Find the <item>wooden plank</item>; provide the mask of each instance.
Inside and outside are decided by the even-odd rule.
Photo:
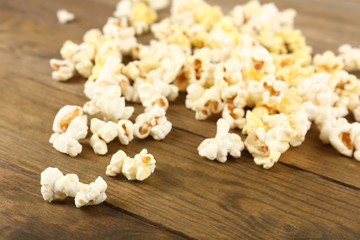
[[[13,17],[7,28],[10,29],[16,29],[14,25],[21,29],[22,34],[14,30],[10,30],[5,33],[0,35],[0,49],[2,57],[0,63],[8,72],[4,79],[10,78],[13,74],[36,81],[79,96],[79,100],[77,104],[82,105],[87,101],[82,92],[84,81],[79,78],[73,79],[66,83],[55,82],[50,79],[50,69],[48,66],[48,61],[52,56],[57,56],[58,49],[62,41],[55,40],[59,30],[53,29],[46,25],[39,23],[35,25],[31,22],[27,21],[20,17]],[[305,143],[298,148],[292,148],[281,157],[280,161],[314,173],[322,175],[327,177],[353,186],[360,187],[360,165],[356,160],[342,156],[334,150],[331,146],[322,144],[318,137],[316,126],[310,132]],[[214,136],[216,131],[215,126],[216,119],[220,116],[214,116],[207,120],[203,121],[196,121],[194,118],[194,113],[184,107],[185,96],[181,95],[174,104],[172,102],[168,111],[168,116],[176,128],[185,130],[196,134],[205,138]],[[69,31],[67,37],[81,38],[78,32]],[[58,101],[58,108],[66,104],[74,104],[71,102],[67,101]],[[50,32],[39,39],[37,32]],[[5,19],[10,19],[5,13],[0,14],[0,20]],[[13,68],[15,61],[17,65],[30,66],[22,68]],[[136,108],[136,114],[141,112],[142,108],[135,104]],[[0,25],[0,31],[6,28]],[[324,155],[320,159],[318,155]],[[35,28],[35,33],[31,30]],[[34,77],[34,72],[36,72],[36,77]],[[61,94],[58,98],[62,99]]]
[[[75,172],[85,182],[91,181],[99,175],[103,176],[109,185],[107,202],[122,209],[162,225],[191,237],[202,239],[232,239],[236,238],[259,239],[308,238],[337,238],[354,239],[360,236],[360,204],[358,200],[359,189],[351,188],[332,182],[312,174],[278,164],[270,171],[265,171],[253,164],[249,155],[245,153],[241,159],[228,161],[225,165],[199,158],[196,152],[196,146],[202,141],[201,137],[180,130],[174,129],[164,141],[159,142],[150,139],[133,141],[129,146],[122,146],[116,141],[109,145],[109,154],[115,153],[119,148],[125,150],[131,157],[145,146],[157,158],[157,167],[154,174],[144,182],[130,182],[121,177],[111,178],[104,175],[105,169],[110,160],[110,155],[102,157],[95,156],[86,142],[82,154],[76,158],[71,158],[57,152],[47,143],[51,126],[51,120],[60,103],[61,98],[76,104],[83,98],[14,75],[10,82],[6,82],[6,91],[1,90],[0,95],[0,135],[0,150],[4,160],[38,174],[48,166],[58,167],[65,172]]]
[[[95,207],[85,207],[77,210],[72,199],[67,199],[64,201],[49,204],[42,199],[40,192],[39,176],[35,174],[0,160],[0,187],[1,191],[0,198],[1,203],[0,214],[0,239],[112,239],[116,238],[121,239],[183,239],[185,238],[173,233],[137,219],[106,204],[102,204]]]

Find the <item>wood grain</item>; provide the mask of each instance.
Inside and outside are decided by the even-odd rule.
[[[71,158],[55,151],[48,142],[53,118],[59,108],[66,104],[83,104],[86,100],[82,92],[84,80],[78,78],[64,84],[50,80],[49,58],[58,57],[59,48],[67,38],[79,43],[84,32],[91,27],[101,27],[114,9],[116,0],[65,1],[51,1],[29,0],[25,3],[19,0],[0,0],[0,190],[6,194],[0,194],[0,199],[5,203],[0,209],[0,238],[35,238],[50,238],[61,232],[68,232],[69,239],[75,232],[80,239],[91,237],[95,238],[117,236],[127,239],[161,238],[236,239],[358,239],[360,235],[360,204],[358,200],[360,187],[360,164],[354,160],[340,156],[329,146],[321,145],[316,128],[311,130],[305,143],[300,148],[293,148],[283,155],[279,164],[267,171],[255,165],[247,152],[239,159],[231,159],[225,164],[204,160],[197,155],[196,148],[205,137],[212,137],[215,133],[216,116],[204,121],[195,121],[193,112],[184,108],[184,94],[169,106],[168,115],[175,128],[164,141],[159,142],[150,139],[133,141],[129,146],[121,146],[117,140],[109,145],[109,155],[102,157],[96,156],[85,139],[82,154],[76,158]],[[297,26],[302,29],[316,52],[332,49],[345,42],[356,44],[360,36],[357,26],[360,19],[358,15],[360,4],[356,0],[337,1],[314,0],[310,1],[282,0],[275,3],[282,7],[295,7],[298,11]],[[107,202],[100,206],[77,210],[69,200],[62,204],[48,204],[42,200],[39,192],[38,175],[48,166],[59,167],[63,172],[77,173],[82,181],[90,182],[100,175],[109,183]],[[131,157],[145,147],[158,159],[155,174],[144,182],[130,182],[121,177],[111,178],[103,175],[113,153],[123,148]],[[75,22],[64,26],[57,23],[54,11],[64,7],[75,12],[78,18]],[[221,1],[222,7],[227,11],[234,5],[234,1]],[[12,209],[25,208],[21,215]],[[142,106],[135,105],[137,114],[142,111]]]

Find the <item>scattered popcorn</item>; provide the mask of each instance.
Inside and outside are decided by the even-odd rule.
[[[167,119],[165,115],[165,110],[161,108],[157,105],[154,105],[150,110],[137,116],[136,121],[134,125],[134,136],[138,138],[143,139],[150,135],[156,140],[161,140],[165,138],[169,133],[171,131],[172,125]]]
[[[75,14],[70,12],[65,9],[61,9],[57,11],[57,16],[59,23],[63,24],[67,24],[66,23],[74,20],[75,18]]]
[[[102,155],[106,154],[108,150],[107,145],[110,142],[118,136],[118,126],[116,123],[109,121],[110,122],[105,122],[98,119],[94,117],[91,121],[90,129],[93,134],[91,138],[90,139],[90,144],[96,154]]]
[[[327,51],[322,54],[323,55],[317,54],[315,55],[313,60],[316,72],[326,72],[331,73],[343,69],[343,63],[341,58],[336,56],[335,55],[334,53],[330,51]]]
[[[54,200],[62,200],[68,197],[75,197],[75,205],[79,208],[86,205],[96,205],[102,203],[107,197],[105,193],[107,186],[106,182],[99,176],[93,183],[89,184],[84,184],[80,182],[78,176],[75,174],[67,174],[64,176],[62,172],[58,169],[49,167],[41,173],[41,192],[44,200],[51,202]]]
[[[111,162],[107,167],[106,171],[106,175],[111,176],[115,176],[121,172],[128,180],[135,180],[142,181],[149,177],[153,173],[155,169],[155,165],[156,161],[153,156],[147,152],[147,149],[143,149],[142,151],[133,158],[128,157],[124,151],[120,150],[112,156]]]
[[[229,154],[235,158],[239,158],[244,147],[244,145],[239,135],[233,133],[229,133],[230,127],[230,123],[222,118],[217,121],[217,133],[215,138],[206,139],[199,145],[198,150],[200,156],[208,158],[210,160],[217,160],[223,163],[227,161],[227,155]]]

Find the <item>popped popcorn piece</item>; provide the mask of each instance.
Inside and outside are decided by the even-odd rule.
[[[57,11],[57,17],[60,24],[66,24],[66,23],[74,20],[75,18],[75,14],[68,11],[69,10],[63,9],[61,9]]]
[[[158,106],[159,105],[154,105],[151,109],[137,116],[136,121],[134,125],[134,133],[135,137],[142,139],[146,138],[150,135],[156,140],[160,140],[164,139],[171,130],[172,126],[171,122],[168,121],[165,115],[166,111]]]
[[[117,123],[118,127],[118,136],[121,143],[121,144],[126,145],[128,145],[131,140],[133,140],[134,137],[133,136],[134,127],[132,122],[128,120],[121,120]]]
[[[76,195],[75,198],[75,204],[77,208],[84,206],[92,205],[96,205],[101,203],[105,201],[107,197],[105,192],[107,188],[107,184],[104,179],[100,176],[95,180],[95,181],[89,184],[86,184],[80,183],[79,190]]]
[[[52,79],[56,80],[57,81],[66,81],[73,77],[75,73],[75,68],[72,62],[65,60],[51,59],[50,61],[50,65],[52,68],[53,69],[52,74]]]
[[[262,126],[253,131],[251,131],[245,140],[244,143],[248,151],[252,154],[254,158],[254,162],[258,165],[264,166],[262,168],[268,169],[272,167],[279,159],[282,153],[283,153],[290,147],[288,139],[286,135],[280,126],[278,126],[266,131]]]
[[[86,103],[83,108],[86,113],[93,115],[99,112],[103,116],[105,120],[116,121],[123,119],[129,119],[134,111],[134,107],[125,107],[125,98],[121,96],[121,87],[117,85],[113,85],[106,88],[106,90],[102,93],[96,94],[91,100]]]
[[[106,175],[111,176],[115,176],[121,172],[128,180],[135,180],[142,181],[149,177],[154,171],[156,166],[155,165],[156,161],[153,156],[147,152],[147,149],[143,149],[139,154],[136,154],[134,158],[131,158],[126,155],[126,153],[120,150],[112,156],[111,162],[107,167],[106,171]]]
[[[222,118],[230,123],[230,128],[238,128],[242,129],[246,122],[246,121],[244,118],[245,112],[243,108],[235,107],[231,104],[225,104],[224,108],[222,112]]]
[[[146,1],[150,8],[156,11],[164,9],[169,6],[170,1],[168,0],[146,0]]]
[[[138,88],[138,93],[140,101],[145,107],[149,105],[149,100],[151,103],[151,99],[156,102],[155,98],[159,99],[162,96],[167,98],[171,101],[173,101],[177,98],[178,94],[178,88],[172,84],[168,84],[160,80],[154,80],[154,82],[153,83],[145,82],[140,83],[139,87]],[[158,105],[162,107],[166,110],[168,104],[163,101]]]
[[[355,71],[360,69],[360,48],[355,48],[348,44],[343,44],[345,45],[341,45],[338,50],[339,54],[339,56],[341,59],[344,65],[344,69],[348,71]]]
[[[97,76],[93,75],[95,77],[89,79],[85,84],[84,92],[87,97],[91,99],[97,94],[101,94],[105,92],[106,89],[110,86],[117,85],[121,87],[121,92],[125,92],[129,91],[130,87],[130,83],[127,77],[121,73],[124,67],[121,63],[120,58],[111,56],[109,56],[100,70]]]
[[[104,155],[108,152],[107,143],[109,143],[110,142],[118,136],[118,129],[119,129],[117,124],[111,121],[107,122],[102,121],[96,118],[91,119],[91,124],[90,129],[93,134],[91,138],[90,139],[90,144],[96,154],[103,155]]]
[[[68,154],[73,157],[77,156],[82,150],[82,146],[79,142],[80,139],[84,139],[86,136],[88,131],[87,120],[87,116],[83,115],[83,111],[81,107],[77,106],[67,105],[60,109],[55,117],[52,130],[56,133],[51,136],[49,141],[57,151]]]
[[[167,98],[164,97],[159,94],[155,94],[149,99],[144,100],[143,105],[145,108],[145,112],[150,110],[154,105],[156,105],[165,110],[165,112],[168,108],[169,104]]]
[[[87,205],[96,205],[101,203],[107,198],[105,193],[107,186],[106,182],[99,176],[93,183],[89,184],[84,184],[80,182],[78,176],[75,174],[67,174],[64,176],[62,172],[58,169],[49,167],[41,173],[41,178],[40,182],[41,186],[41,192],[44,200],[51,202],[54,200],[62,200],[68,197],[75,197],[75,204],[77,208]]]
[[[313,61],[315,68],[316,71],[319,72],[323,72],[332,73],[340,70],[343,69],[344,65],[341,58],[336,56],[335,55],[334,53],[330,51],[327,51],[322,54],[316,54],[314,57]]]
[[[136,34],[140,35],[148,31],[149,30],[149,26],[157,20],[157,15],[155,11],[149,8],[148,7],[145,3],[139,2],[135,2],[132,6],[131,12],[129,16],[129,20],[130,20],[132,26],[134,27]]]
[[[210,138],[206,139],[199,145],[198,150],[200,156],[208,158],[210,160],[217,160],[222,163],[226,162],[228,153],[235,158],[239,158],[244,147],[244,145],[239,135],[233,133],[229,133],[230,127],[230,123],[222,118],[217,121],[217,132],[215,138]]]

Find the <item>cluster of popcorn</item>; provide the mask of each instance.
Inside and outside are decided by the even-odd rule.
[[[83,206],[92,205],[96,205],[101,203],[106,200],[107,197],[105,192],[107,188],[107,184],[102,177],[99,176],[95,181],[89,184],[85,184],[80,182],[78,176],[75,174],[67,174],[64,176],[62,172],[57,168],[48,167],[41,174],[41,192],[43,199],[49,202],[56,200],[62,200],[68,197],[75,197],[75,204],[78,209]]]
[[[228,14],[224,14],[220,7],[211,5],[202,0],[173,0],[170,10],[170,16],[157,22],[157,11],[166,8],[169,0],[120,0],[113,17],[109,18],[102,29],[92,29],[85,33],[82,44],[66,41],[60,51],[62,59],[51,59],[53,80],[66,81],[77,75],[87,78],[83,92],[89,99],[83,107],[67,106],[60,110],[54,121],[53,134],[50,141],[58,151],[74,156],[78,155],[82,148],[79,140],[86,138],[88,128],[86,114],[92,117],[90,127],[91,132],[90,145],[96,154],[103,155],[108,153],[108,143],[118,138],[121,144],[128,145],[134,138],[143,139],[150,136],[156,140],[163,140],[170,132],[173,126],[166,116],[169,104],[177,98],[180,90],[186,92],[185,106],[195,112],[195,119],[204,120],[217,113],[222,117],[217,121],[217,132],[214,138],[205,139],[197,148],[199,156],[225,163],[229,156],[238,159],[245,148],[253,157],[255,163],[266,169],[271,168],[290,147],[297,147],[302,145],[313,121],[320,130],[320,139],[326,144],[330,144],[342,154],[360,160],[360,126],[358,122],[350,123],[345,117],[351,113],[356,121],[360,121],[360,82],[355,75],[347,71],[360,70],[360,50],[349,45],[340,46],[338,56],[329,51],[312,57],[312,49],[299,29],[294,28],[295,10],[291,9],[280,11],[273,3],[261,4],[258,0],[254,0],[242,5],[236,5]],[[145,180],[154,172],[156,160],[144,149],[132,159],[121,150],[114,154],[106,170],[106,175],[115,176],[121,173],[129,180]],[[49,188],[56,192],[58,198],[78,195],[63,187],[63,191],[55,189],[55,181]],[[149,31],[153,32],[154,38],[147,44],[139,44],[136,37]],[[131,102],[141,104],[145,110],[134,118],[134,107],[126,105]],[[132,57],[130,62],[123,61],[123,56]],[[232,129],[240,129],[242,134],[232,133]],[[77,182],[69,178],[59,182]]]

